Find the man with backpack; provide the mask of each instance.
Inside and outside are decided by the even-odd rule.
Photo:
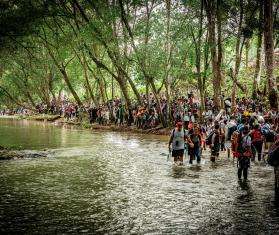
[[[176,127],[171,133],[171,134],[169,142],[169,147],[170,151],[172,149],[172,157],[174,158],[174,162],[177,163],[179,163],[179,165],[183,165],[183,158],[185,147],[185,141],[187,140],[187,136],[185,130],[181,127],[183,126],[182,122],[177,122]],[[172,145],[172,148],[171,147]]]
[[[207,142],[210,143],[211,149],[211,158],[210,158],[212,162],[215,162],[216,157],[220,156],[219,155],[220,147],[220,128],[219,124],[215,124],[214,129],[214,131],[211,137],[211,142],[210,140],[210,136],[208,137]]]
[[[250,135],[252,140],[252,145],[258,154],[258,161],[261,161],[262,155],[262,150],[264,138],[261,132],[260,127],[258,124],[256,124]],[[253,154],[253,160],[255,160],[255,156],[256,154],[257,153]]]
[[[252,156],[252,152],[251,145],[252,143],[251,138],[249,135],[249,130],[248,126],[244,126],[242,134],[241,134],[239,139],[238,150],[237,150],[239,154],[238,161],[238,179],[241,180],[243,173],[244,180],[247,180],[248,176],[248,169],[250,166],[250,159]]]

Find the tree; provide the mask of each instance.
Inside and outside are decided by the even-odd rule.
[[[271,108],[278,110],[278,94],[277,87],[274,76],[273,72],[274,70],[274,58],[273,60],[274,55],[273,34],[273,1],[271,0],[265,0],[264,3],[264,36],[265,56],[265,60],[266,72],[267,82],[269,94],[269,101]]]

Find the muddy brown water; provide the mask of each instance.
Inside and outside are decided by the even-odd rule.
[[[232,160],[222,156],[214,167],[209,161],[208,152],[204,153],[201,165],[174,167],[167,159],[166,137],[139,135],[124,133],[99,132],[66,127],[58,127],[52,124],[22,120],[0,119],[0,145],[8,147],[20,147],[26,149],[53,149],[53,154],[47,158],[0,161],[0,234],[107,234],[189,234],[193,233],[208,234],[222,233],[227,234],[279,234],[279,204],[274,195],[274,177],[272,168],[258,163],[252,164],[248,184],[238,183],[236,176],[236,167]]]

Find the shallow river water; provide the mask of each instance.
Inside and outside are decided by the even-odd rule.
[[[35,122],[23,120],[0,119],[0,145],[7,147],[12,146],[21,147],[25,149],[53,149],[53,154],[46,158],[0,161],[0,234],[102,234],[106,233],[113,234],[190,234],[194,233],[205,234],[214,234],[218,233],[231,234],[279,234],[279,201],[275,198],[273,185],[274,181],[273,169],[258,163],[253,164],[249,175],[250,181],[246,184],[239,184],[236,177],[236,167],[234,163],[222,156],[214,166],[209,162],[208,153],[204,154],[201,166],[192,166],[174,167],[171,162],[167,162],[167,140],[163,137],[107,132],[96,132],[74,128],[58,127],[52,124]]]

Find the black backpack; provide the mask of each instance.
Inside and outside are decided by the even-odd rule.
[[[270,148],[269,152],[268,153],[268,158],[267,160],[268,164],[274,167],[275,167],[279,166],[279,141],[277,141],[277,142],[273,144]]]

